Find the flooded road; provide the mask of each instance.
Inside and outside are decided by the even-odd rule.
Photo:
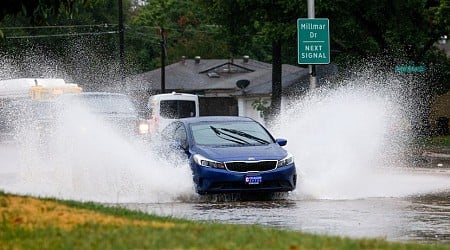
[[[450,192],[439,193],[401,198],[373,198],[353,200],[293,200],[253,201],[215,202],[183,202],[156,204],[121,204],[121,206],[154,214],[183,218],[201,221],[211,221],[223,223],[246,224],[253,224],[324,235],[332,235],[361,238],[361,237],[380,238],[395,241],[450,242]]]
[[[116,178],[108,181],[105,175],[94,178],[88,173],[77,178],[85,179],[77,184],[67,182],[69,173],[62,173],[55,166],[49,167],[50,162],[39,162],[31,171],[28,167],[23,173],[23,159],[19,148],[10,143],[0,145],[0,189],[9,192],[87,201],[95,201],[114,206],[118,206],[153,214],[200,221],[241,224],[254,224],[323,235],[332,235],[357,238],[380,238],[392,241],[412,241],[450,243],[450,168],[446,165],[442,168],[431,167],[423,168],[400,169],[383,180],[376,194],[372,188],[365,187],[355,181],[359,186],[350,185],[354,192],[335,186],[336,192],[345,195],[333,196],[323,184],[323,196],[315,197],[301,188],[305,185],[300,183],[298,189],[286,196],[265,200],[253,201],[234,196],[215,196],[199,197],[190,187],[189,177],[185,180],[178,177],[171,181],[166,179],[158,182],[150,177],[156,172],[139,172],[142,178],[149,180],[147,186],[136,185],[138,178],[129,176],[125,179]],[[96,165],[96,173],[114,172],[114,166],[109,164],[104,166]],[[159,176],[174,177],[173,172],[164,173],[159,171]],[[129,172],[117,172],[122,177],[140,169],[135,169]],[[73,167],[67,162],[62,168]],[[180,186],[181,191],[174,186]],[[366,195],[362,195],[361,189]]]

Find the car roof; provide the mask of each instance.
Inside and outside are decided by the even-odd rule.
[[[198,117],[196,117],[182,118],[177,120],[180,121],[186,124],[190,124],[202,122],[222,122],[222,121],[226,122],[231,121],[247,122],[251,121],[254,122],[256,121],[251,118],[247,117],[235,116],[202,116]]]

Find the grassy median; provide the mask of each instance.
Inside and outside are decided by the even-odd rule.
[[[429,142],[429,145],[433,146],[442,147],[446,147],[450,148],[450,135],[446,135],[448,136],[440,136],[432,137]]]
[[[244,225],[232,225],[191,221],[151,215],[141,212],[104,206],[94,203],[86,203],[37,198],[13,195],[0,192],[0,249],[172,249],[318,249],[450,249],[450,245],[436,244],[393,243],[380,239],[355,239],[321,236],[258,226]]]

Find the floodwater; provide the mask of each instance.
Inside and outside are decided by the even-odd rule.
[[[85,201],[91,201],[130,208],[160,215],[185,218],[195,220],[245,224],[254,224],[313,233],[353,237],[381,238],[394,241],[450,242],[450,166],[446,164],[435,166],[422,166],[408,160],[410,129],[407,122],[410,111],[392,89],[370,88],[364,85],[359,86],[350,85],[330,90],[322,90],[287,105],[279,119],[280,123],[269,127],[275,137],[283,137],[288,139],[287,149],[294,155],[299,178],[296,190],[283,197],[276,197],[270,200],[250,200],[226,196],[199,197],[194,191],[190,170],[185,159],[162,159],[148,147],[118,135],[97,117],[81,110],[62,117],[52,131],[52,136],[44,147],[36,142],[33,130],[25,125],[18,133],[18,140],[0,143],[0,190],[13,193]]]
[[[254,201],[251,197],[243,197],[227,195],[219,195],[202,197],[195,194],[190,187],[182,192],[173,190],[164,192],[151,184],[140,189],[126,191],[122,180],[111,181],[109,191],[101,189],[107,184],[100,182],[90,184],[83,181],[84,185],[93,186],[83,188],[74,186],[68,187],[55,178],[62,177],[53,172],[35,170],[25,177],[16,167],[20,166],[20,153],[17,147],[10,143],[2,143],[0,147],[0,190],[43,196],[58,197],[63,199],[92,200],[114,206],[118,206],[159,215],[202,221],[239,224],[254,224],[311,233],[359,238],[380,238],[392,241],[412,241],[450,243],[450,165],[445,165],[441,168],[413,168],[392,173],[392,177],[400,183],[390,186],[391,190],[389,195],[385,187],[380,186],[380,195],[361,197],[360,186],[353,186],[354,191],[351,196],[347,188],[339,190],[347,192],[346,198],[313,197],[300,190],[303,184],[299,183],[299,189],[287,195]],[[168,179],[165,188],[177,185],[177,180]],[[94,179],[91,175],[79,178]],[[412,190],[410,194],[405,194],[407,189]],[[417,185],[409,188],[402,185]],[[96,185],[100,190],[93,190]],[[123,186],[117,189],[113,186]],[[91,193],[98,192],[98,196]]]
[[[207,201],[189,202],[138,204],[121,204],[120,206],[160,215],[183,218],[201,221],[211,221],[223,223],[246,224],[256,224],[266,226],[324,235],[334,235],[358,238],[366,237],[373,238],[380,238],[393,241],[450,242],[450,192],[437,193],[399,198],[371,198],[351,200],[316,200],[312,199],[298,200],[289,199],[266,201],[249,201],[215,202]]]

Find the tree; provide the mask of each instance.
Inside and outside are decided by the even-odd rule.
[[[420,114],[415,118],[419,131],[425,131],[420,127],[427,127],[428,116],[431,106],[431,98],[437,94],[447,92],[450,88],[449,76],[450,68],[450,59],[441,51],[437,50],[435,45],[441,35],[450,34],[450,0],[444,0],[376,1],[359,0],[354,1],[335,1],[327,0],[318,5],[317,11],[322,16],[330,18],[332,48],[340,52],[332,59],[345,68],[361,63],[361,59],[376,58],[371,63],[382,71],[395,73],[395,65],[420,65],[425,67],[426,71],[422,73],[415,73],[397,74],[410,94],[409,99],[416,100],[415,108]]]
[[[200,0],[204,7],[208,9],[208,13],[212,13],[212,21],[224,26],[228,40],[232,56],[246,51],[250,47],[255,40],[245,40],[246,37],[250,37],[257,36],[261,41],[271,43],[272,79],[272,92],[270,112],[272,117],[280,111],[282,90],[281,83],[282,48],[285,43],[295,37],[296,26],[295,26],[297,18],[306,12],[305,1],[291,0],[281,0],[277,1],[267,0],[261,0],[257,1],[251,0]]]
[[[226,54],[228,49],[222,38],[223,38],[220,27],[206,22],[206,12],[199,8],[195,1],[163,0],[148,1],[150,2],[135,10],[129,23],[128,32],[132,42],[130,45],[134,50],[138,52],[138,57],[140,62],[138,66],[140,70],[159,67],[160,63],[158,55],[161,53],[160,48],[160,42],[161,38],[160,29],[164,28],[166,35],[166,51],[169,63],[177,61],[183,56],[190,58],[197,56],[201,56],[207,58],[223,58]]]
[[[341,1],[325,0],[316,2],[316,17],[325,17],[330,19],[330,34],[332,53],[332,61],[345,68],[357,65],[362,59],[373,58],[381,59],[380,67],[394,71],[395,65],[404,64],[424,65],[428,69],[421,86],[416,90],[427,92],[419,95],[424,97],[450,89],[450,82],[448,84],[449,60],[439,51],[434,46],[440,36],[450,33],[450,0],[417,0],[405,1],[371,0]],[[296,19],[300,17],[306,17],[306,1],[236,0],[199,0],[211,15],[212,21],[223,26],[226,30],[231,53],[237,54],[252,47],[258,47],[261,42],[272,44],[273,82],[273,96],[274,105],[271,109],[276,111],[278,105],[279,91],[278,75],[279,64],[284,62],[293,63],[297,58],[291,56],[296,48]],[[246,37],[258,37],[254,39],[242,39]],[[280,49],[283,53],[288,50],[289,54],[279,53]]]
[[[406,60],[421,61],[426,53],[430,51],[440,36],[450,32],[449,20],[450,12],[449,0],[436,1],[432,0],[392,1],[385,0],[381,1],[336,1],[326,0],[317,6],[318,15],[330,18],[332,46],[335,50],[358,57],[363,57],[369,55],[392,53],[392,58],[399,57]]]
[[[20,69],[1,77],[28,77],[32,76],[63,77],[83,85],[87,90],[98,88],[103,85],[113,85],[119,80],[118,67],[117,8],[118,0],[83,0],[81,1],[72,1],[71,12],[61,12],[56,15],[50,15],[46,17],[45,24],[39,25],[21,12],[5,16],[0,23],[3,30],[4,36],[0,41],[0,52],[3,58],[11,58],[12,68]],[[124,9],[128,9],[130,5],[125,3]],[[47,1],[41,1],[42,5]]]
[[[58,1],[50,0],[4,0],[0,2],[0,21],[2,21],[5,16],[10,15],[16,15],[20,13],[30,19],[31,23],[36,24],[45,24],[47,19],[51,16],[57,16],[61,14],[71,14],[74,10],[75,3],[81,3],[83,4],[89,2],[89,0],[62,0]]]

